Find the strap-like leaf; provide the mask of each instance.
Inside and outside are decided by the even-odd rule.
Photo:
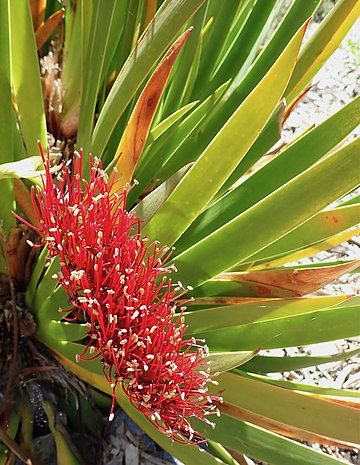
[[[45,171],[37,171],[37,169],[43,162],[41,156],[32,156],[19,161],[9,163],[5,163],[0,165],[0,180],[10,178],[17,178],[34,179],[40,177]],[[38,181],[40,185],[42,185],[40,181]]]
[[[204,2],[204,0],[167,0],[162,5],[150,23],[125,63],[116,80],[109,94],[100,114],[92,137],[91,146],[92,152],[100,157],[103,153],[107,143],[116,124],[137,90],[140,86],[154,65],[168,47],[174,38],[182,28],[186,22],[197,10]]]
[[[343,461],[322,453],[286,438],[246,422],[240,421],[227,415],[223,414],[215,420],[216,426],[214,430],[208,428],[205,434],[214,440],[220,442],[227,448],[241,452],[249,456],[273,465],[314,465],[344,465]]]
[[[144,227],[156,213],[158,210],[188,171],[192,165],[185,166],[157,188],[153,191],[137,204],[133,210],[142,220],[142,224]]]
[[[293,437],[312,442],[320,442],[342,446],[360,443],[360,435],[357,426],[360,421],[360,410],[331,402],[321,398],[307,395],[266,383],[252,377],[245,377],[238,374],[228,373],[222,373],[218,379],[225,392],[224,396],[225,406],[224,410],[229,415],[242,420],[248,420],[268,429],[278,431]],[[336,422],[331,421],[331,418],[337,418]],[[286,429],[282,429],[282,425],[286,425]],[[280,403],[282,408],[277,408]]]
[[[179,251],[184,250],[208,235],[216,229],[225,224],[240,214],[310,167],[338,144],[355,128],[360,124],[360,96],[351,102],[332,116],[286,148],[276,157],[254,174],[221,198],[201,214],[180,239],[176,245]],[[246,162],[248,156],[258,143],[256,142],[242,161]]]
[[[322,364],[331,363],[342,361],[358,355],[360,352],[360,348],[346,351],[336,354],[320,356],[293,356],[289,357],[285,356],[284,357],[263,355],[258,355],[243,365],[241,369],[245,371],[249,371],[255,373],[270,373],[297,370],[308,367],[317,366]],[[336,395],[340,395],[340,391],[338,391]],[[342,395],[346,396],[345,391]]]
[[[359,176],[354,168],[359,162],[360,150],[360,138],[354,141],[321,161],[274,192],[216,231],[181,254],[176,258],[179,280],[185,282],[190,282],[194,287],[205,282],[210,278],[250,257],[310,218],[329,204],[352,190],[359,185]],[[330,184],[333,189],[326,189]]]
[[[229,120],[196,162],[188,173],[152,219],[147,225],[144,232],[152,239],[158,240],[164,244],[172,245],[188,227],[206,206],[229,176],[243,157],[266,123],[281,98],[293,68],[306,26],[303,26],[298,32],[269,72]],[[264,94],[269,95],[268,99],[262,99]],[[171,221],[172,227],[167,227]]]
[[[37,50],[29,3],[10,2],[11,34],[12,83],[14,91],[17,108],[17,115],[20,123],[21,131],[28,155],[33,155],[38,153],[37,140],[40,140],[43,147],[46,147],[46,125],[43,98],[38,60]]]
[[[218,283],[230,283],[229,289],[234,289],[230,295],[236,295],[236,285],[243,283],[253,283],[256,291],[257,287],[259,297],[266,296],[266,289],[269,285],[272,290],[272,296],[277,297],[282,297],[282,290],[286,291],[295,296],[301,296],[315,292],[342,275],[356,269],[360,265],[360,260],[355,260],[351,262],[343,264],[302,269],[293,267],[278,269],[249,272],[234,272],[222,273],[204,285],[209,284],[215,285]],[[278,295],[274,292],[275,288],[279,291]],[[202,295],[205,295],[203,290]]]
[[[14,127],[14,117],[12,107],[11,82],[10,33],[9,8],[9,2],[5,1],[0,2],[0,110],[0,139],[2,144],[0,154],[0,163],[13,162],[13,139],[12,134]],[[15,220],[11,213],[14,208],[14,201],[13,182],[10,180],[0,180],[0,196],[2,204],[1,224],[2,233],[6,237],[10,228],[14,225]],[[4,257],[0,251],[0,272],[5,272],[6,270]]]
[[[357,315],[359,308],[359,302],[346,296],[332,296],[328,297],[289,299],[272,299],[264,301],[240,304],[192,311],[186,314],[186,321],[189,326],[188,332],[190,336],[204,337],[211,351],[232,351],[255,350],[261,347],[265,349],[300,346],[357,336],[360,330],[360,324]]]
[[[285,94],[286,98],[289,103],[293,101],[310,82],[315,75],[335,50],[340,45],[341,41],[359,16],[360,12],[360,3],[356,0],[340,0],[334,7],[321,23],[318,29],[305,45],[299,56],[299,58]]]
[[[116,152],[114,160],[117,171],[112,175],[118,180],[115,186],[117,190],[121,190],[126,184],[131,182],[133,174],[143,150],[150,128],[153,119],[175,61],[191,30],[189,29],[173,44],[152,75],[145,87],[136,104]]]

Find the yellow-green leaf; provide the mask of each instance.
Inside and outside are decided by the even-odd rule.
[[[115,160],[117,171],[113,174],[114,178],[118,180],[115,186],[118,191],[131,181],[134,172],[142,152],[157,108],[175,61],[191,30],[190,29],[183,33],[180,37],[171,47],[156,69],[142,92],[130,118],[122,138],[116,151]]]
[[[206,206],[239,163],[265,125],[282,96],[296,61],[297,54],[306,28],[306,23],[297,33],[264,78],[235,112],[205,150],[166,201],[147,225],[144,231],[152,240],[158,240],[164,244],[171,245],[175,242]],[[267,94],[266,100],[262,97]]]

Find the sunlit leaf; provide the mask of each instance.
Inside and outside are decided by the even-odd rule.
[[[10,47],[11,39],[10,35],[11,29],[9,14],[9,2],[5,1],[0,3],[0,109],[0,139],[2,142],[0,157],[0,163],[12,162],[14,160],[13,145],[13,139],[12,135],[14,126],[13,121],[14,117],[12,107],[11,80],[11,51]],[[14,218],[10,213],[14,208],[14,199],[13,184],[11,180],[2,180],[0,183],[0,196],[2,200],[1,226],[2,232],[6,237],[9,230],[14,224]],[[0,252],[0,270],[5,272],[5,260]]]
[[[252,351],[245,351],[241,352],[213,352],[209,354],[206,360],[209,364],[209,367],[212,373],[218,373],[225,372],[244,364],[245,363],[255,356],[256,352]]]
[[[184,24],[197,10],[204,2],[204,0],[169,0],[164,2],[148,26],[138,43],[129,56],[117,78],[109,94],[102,110],[100,114],[92,136],[91,147],[92,151],[98,155],[102,154],[113,130],[117,122],[135,93],[150,71],[155,63],[165,51]]]
[[[11,45],[12,81],[20,127],[28,156],[38,153],[37,140],[40,140],[43,147],[46,147],[46,127],[42,88],[38,60],[37,50],[30,9],[29,2],[10,2],[11,36]]]
[[[360,353],[360,349],[351,349],[337,354],[318,356],[309,356],[305,355],[293,356],[282,356],[284,357],[265,355],[258,355],[248,362],[242,367],[243,370],[255,373],[268,373],[298,370],[303,368],[317,366],[324,364],[337,362],[348,359],[359,354]]]
[[[360,12],[360,3],[356,0],[340,0],[329,13],[320,25],[318,29],[306,44],[300,54],[291,79],[285,94],[289,103],[309,84],[311,80],[339,45],[346,34],[359,16]]]
[[[41,176],[45,171],[37,171],[37,168],[42,165],[43,162],[41,156],[32,156],[19,161],[9,163],[5,163],[0,165],[0,179],[15,178],[20,179],[18,178],[32,179]]]
[[[263,285],[269,285],[273,288],[283,289],[287,291],[291,291],[295,296],[302,296],[314,292],[344,274],[350,272],[359,266],[360,260],[355,260],[349,263],[332,266],[327,266],[303,269],[291,268],[265,271],[232,273],[223,273],[214,278],[215,281],[246,282],[256,283],[259,288]],[[264,293],[259,290],[259,294],[263,297]]]
[[[249,421],[271,430],[307,441],[328,443],[339,446],[343,446],[360,443],[359,431],[356,425],[360,422],[360,410],[337,404],[315,397],[261,382],[260,380],[231,373],[222,373],[218,379],[224,391],[224,399],[225,405],[220,407],[226,414],[245,421]],[[330,420],[336,418],[336,423]],[[213,392],[216,387],[210,388]],[[280,404],[282,408],[278,408]]]
[[[294,65],[299,48],[306,26],[303,26],[290,43],[272,69],[234,114],[214,139],[157,213],[147,225],[144,231],[150,238],[157,239],[162,243],[172,245],[197,216],[201,210],[205,207],[235,168],[255,139],[259,131],[263,128],[281,97]],[[263,93],[269,94],[269,98],[265,100],[262,97]],[[175,216],[173,211],[181,211],[181,214]],[[172,228],[165,227],[171,220]],[[219,160],[218,153],[223,154]],[[256,112],[251,112],[256,107]]]
[[[70,437],[63,426],[61,421],[57,419],[57,413],[54,405],[49,401],[47,400],[42,403],[42,407],[46,414],[48,420],[47,424],[55,440],[56,447],[56,451],[58,462],[62,461],[69,465],[83,465],[82,461],[75,452],[75,448],[71,441]]]
[[[142,200],[137,204],[133,210],[140,217],[142,221],[142,225],[145,226],[149,220],[153,217],[161,206],[166,200],[175,188],[191,167],[191,165],[187,165],[180,170],[154,190]]]
[[[220,442],[229,449],[239,451],[251,457],[276,465],[289,465],[289,460],[292,465],[344,465],[343,461],[317,451],[300,443],[295,442],[291,440],[249,423],[240,421],[224,414],[215,420],[216,424],[215,429],[207,428],[205,434],[212,439]]]
[[[187,38],[191,30],[187,30],[173,45],[166,54],[156,69],[146,85],[136,104],[123,135],[115,155],[114,161],[117,171],[113,175],[117,182],[115,188],[119,190],[128,183],[130,183],[139,159],[142,153],[150,128],[154,116],[176,58]]]

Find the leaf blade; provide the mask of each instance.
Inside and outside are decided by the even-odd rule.
[[[291,426],[301,434],[301,430],[305,433],[303,437],[307,436],[306,432],[310,433],[309,441],[311,435],[334,439],[345,444],[358,444],[360,440],[360,433],[357,427],[360,421],[360,410],[342,405],[333,403],[321,398],[296,392],[289,389],[284,389],[274,385],[262,382],[258,379],[251,377],[247,377],[232,373],[222,373],[218,378],[220,386],[225,391],[224,396],[225,402],[235,407],[239,407],[284,425]],[[332,418],[336,418],[336,422],[328,421]],[[231,408],[226,411],[231,415]],[[279,404],[283,405],[281,409],[278,408]]]
[[[204,2],[204,0],[169,0],[163,4],[145,30],[138,43],[129,56],[118,76],[109,94],[100,114],[94,130],[91,141],[91,151],[99,156],[103,154],[107,143],[116,124],[133,96],[152,68],[154,64],[165,50],[184,24],[197,10]]]
[[[150,128],[152,122],[160,100],[177,57],[192,29],[187,29],[176,41],[170,48],[150,78],[140,96],[131,115],[116,152],[114,160],[117,171],[113,176],[117,181],[115,189],[120,190],[128,183],[130,183],[140,157],[143,151]]]
[[[339,45],[341,41],[359,16],[360,12],[360,4],[355,0],[342,0],[334,7],[321,23],[318,30],[306,44],[300,54],[292,76],[285,94],[287,101],[292,102],[301,91],[309,84],[311,80]]]
[[[306,26],[305,24],[297,33],[267,76],[260,83],[229,120],[196,162],[174,191],[145,228],[144,233],[164,244],[172,245],[176,240],[187,228],[212,198],[231,173],[256,138],[258,132],[266,123],[281,97],[294,65]],[[256,101],[258,109],[249,122],[249,115]],[[271,88],[271,99],[262,100],[261,96],[264,92],[268,93]],[[190,204],[189,193],[197,192],[196,196],[192,196]],[[222,160],[218,160],[218,153],[222,153]],[[172,221],[172,229],[165,227]],[[180,212],[177,216],[172,215],[174,211]],[[207,177],[204,179],[203,173],[207,173]],[[239,148],[239,138],[242,142]],[[262,106],[258,107],[261,101]],[[243,126],[246,120],[246,127]]]
[[[353,168],[359,161],[359,153],[360,139],[355,140],[321,161],[277,190],[273,193],[175,258],[175,262],[178,269],[178,278],[184,282],[190,282],[194,288],[216,275],[247,259],[310,218],[333,201],[354,189],[359,183],[359,178]],[[326,189],[330,182],[332,186],[331,191]]]
[[[34,32],[29,3],[11,2],[10,8],[11,28],[12,81],[17,105],[17,110],[21,131],[28,156],[38,152],[37,140],[40,140],[43,147],[46,147],[46,125],[39,66]]]

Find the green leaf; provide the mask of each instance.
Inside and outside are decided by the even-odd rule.
[[[360,444],[360,432],[357,426],[360,421],[360,413],[358,409],[335,403],[325,399],[301,393],[263,382],[253,377],[244,377],[239,374],[223,373],[217,378],[220,387],[224,392],[224,402],[234,407],[234,412],[236,416],[236,407],[242,409],[278,423],[288,426],[289,430],[293,427],[304,432],[304,438],[309,432],[309,436],[316,435],[334,439],[345,443]],[[228,408],[226,413],[232,416],[231,408]],[[337,421],[332,421],[335,417]]]
[[[180,170],[176,173],[154,190],[136,205],[133,211],[141,218],[142,222],[142,227],[144,227],[148,222],[156,213],[161,206],[166,200],[176,187],[178,184],[188,171],[192,165],[186,165]]]
[[[142,154],[152,121],[176,59],[187,38],[191,32],[189,28],[177,39],[167,52],[149,79],[136,103],[123,134],[114,157],[114,162],[117,170],[113,175],[117,180],[116,189],[120,191],[122,187],[131,182],[135,169]]]
[[[228,371],[237,367],[244,364],[254,357],[254,355],[257,353],[253,351],[240,351],[236,352],[213,352],[208,355],[206,359],[207,362],[210,363],[209,367],[212,373],[219,373]]]
[[[48,252],[47,248],[45,246],[39,254],[36,262],[31,274],[30,279],[27,285],[25,297],[26,303],[27,306],[31,307],[35,294],[35,292],[41,277],[44,272],[45,266],[47,262]]]
[[[235,168],[268,120],[281,97],[294,65],[299,47],[306,27],[302,27],[295,36],[271,70],[229,120],[200,157],[150,222],[146,226],[143,232],[153,239],[159,240],[163,244],[172,245],[176,240],[192,222],[213,197]],[[266,100],[262,98],[263,94],[270,95]],[[172,228],[166,227],[171,222]],[[174,212],[180,212],[175,217]]]
[[[194,28],[192,33],[185,45],[177,60],[171,79],[169,89],[164,100],[161,115],[168,115],[172,113],[174,109],[179,107],[188,102],[194,86],[199,66],[199,62],[202,53],[203,31],[205,16],[208,9],[208,2],[206,2],[187,23],[186,28],[190,26]]]
[[[72,308],[69,302],[69,298],[64,288],[60,285],[54,276],[60,270],[59,259],[58,255],[47,262],[44,268],[47,252],[46,247],[42,252],[40,267],[35,269],[30,284],[29,292],[27,292],[26,297],[29,306],[36,315],[41,324],[46,326],[51,320],[58,321],[65,317],[65,312],[59,312],[59,309],[68,310]]]
[[[310,82],[315,75],[321,68],[327,60],[340,44],[343,38],[360,15],[360,3],[356,0],[340,0],[334,7],[320,24],[318,29],[306,43],[300,54],[292,76],[285,94],[286,99],[289,103],[293,101]]]
[[[3,163],[13,161],[12,132],[12,106],[11,83],[11,72],[10,49],[10,33],[9,2],[4,0],[0,2],[0,58],[0,105],[1,109],[0,116],[0,135],[2,143],[2,147],[0,155],[0,162]]]
[[[346,300],[345,296],[330,296],[332,297],[271,300],[194,311],[186,313],[186,321],[189,326],[188,335],[205,338],[210,351],[239,351],[256,350],[260,347],[266,349],[299,346],[358,336],[360,329],[360,324],[357,314],[360,304],[355,299],[355,307],[350,299]],[[335,305],[340,302],[341,308]]]
[[[44,273],[37,285],[36,291],[33,296],[33,299],[35,307],[42,304],[47,297],[53,292],[58,285],[57,280],[52,276],[60,270],[59,259],[58,255],[56,257],[49,259],[46,264],[46,269],[42,270]],[[45,247],[46,253],[48,253],[48,251]]]
[[[195,107],[199,103],[199,99],[186,105],[176,111],[159,123],[151,130],[146,144],[150,144],[157,139],[171,127],[177,122],[187,113]]]
[[[9,448],[4,444],[2,436],[4,434],[3,431],[4,430],[8,436],[8,438],[10,441],[15,438],[19,428],[21,419],[19,415],[15,411],[15,409],[12,409],[10,416],[0,433],[1,434],[0,439],[0,465],[9,465],[13,460],[14,456],[11,452]]]
[[[266,261],[272,260],[285,254],[288,255],[306,248],[326,240],[354,226],[358,223],[360,215],[360,202],[359,204],[351,205],[323,211],[318,213],[313,217],[273,243],[254,255],[249,259],[252,263],[259,260]],[[259,269],[261,265],[256,266]]]
[[[64,428],[61,422],[58,417],[58,412],[56,412],[55,406],[47,400],[42,403],[43,409],[47,416],[48,421],[47,422],[49,428],[55,440],[56,447],[56,451],[57,459],[58,463],[63,463],[67,465],[82,465],[82,462],[79,457],[75,450],[74,446],[71,441],[70,435],[64,433]]]
[[[52,320],[48,324],[48,330],[51,334],[53,338],[62,341],[80,341],[85,338],[87,333],[86,330],[86,324],[73,323],[67,322],[63,322]]]
[[[126,0],[121,2],[123,11],[125,13],[122,19],[122,31],[120,40],[118,43],[111,65],[116,73],[122,68],[126,60],[131,52],[139,37],[141,17],[143,13],[144,3],[137,0]]]
[[[211,142],[215,135],[254,88],[263,78],[283,51],[297,30],[312,14],[320,0],[313,0],[309,3],[302,0],[295,0],[292,4],[283,20],[266,46],[258,53],[254,62],[246,65],[251,66],[247,73],[241,76],[241,82],[235,81],[225,95],[218,110],[212,114],[199,134],[193,145],[192,150],[196,155],[204,150],[207,145]]]
[[[278,105],[274,111],[266,125],[244,157],[224,184],[217,195],[219,197],[232,187],[238,180],[250,170],[261,157],[265,155],[267,151],[271,149],[280,139],[284,122],[285,100],[282,100]]]
[[[360,194],[352,197],[345,201],[341,202],[339,206],[337,207],[341,207],[355,204],[360,203]]]
[[[207,20],[211,19],[212,21],[210,29],[204,38],[204,45],[199,68],[199,74],[198,78],[202,81],[204,81],[212,74],[219,56],[224,42],[228,34],[239,7],[238,2],[208,2]],[[222,76],[223,80],[213,87],[215,88],[222,84],[226,80],[232,77],[225,74]],[[205,88],[202,93],[202,97],[207,94]]]
[[[290,253],[286,253],[279,257],[269,261],[251,262],[251,266],[252,270],[278,268],[288,263],[301,260],[303,258],[313,256],[325,250],[331,249],[344,242],[349,241],[353,237],[360,233],[360,228],[351,228],[350,230],[334,235],[309,247],[302,248]],[[244,263],[241,267],[249,268],[248,264]]]
[[[33,422],[34,414],[33,407],[28,399],[23,396],[19,396],[17,399],[17,412],[21,418],[21,428],[22,446],[28,450],[32,454],[34,454],[35,450],[33,435],[34,430],[34,426]]]
[[[69,298],[66,293],[66,292],[62,286],[58,285],[44,300],[40,300],[39,295],[40,295],[37,291],[32,307],[33,313],[37,315],[38,318],[46,328],[50,321],[58,321],[62,319],[66,316],[66,312],[72,308],[72,305],[69,304]],[[65,311],[65,312],[59,312],[60,309]],[[57,282],[54,280],[55,284]]]
[[[343,304],[349,297],[340,295],[323,297],[287,299],[267,299],[269,300],[256,299],[249,302],[244,301],[237,305],[209,308],[205,310],[188,311],[185,313],[186,323],[189,327],[188,331],[192,334],[200,334],[218,329],[229,328],[236,325],[253,324],[268,320],[270,321],[308,313],[333,307],[338,304]],[[263,344],[259,344],[251,348],[254,349],[260,347],[264,348]]]
[[[286,438],[245,422],[237,420],[223,414],[215,420],[216,426],[214,430],[207,428],[206,435],[212,439],[221,443],[231,450],[235,450],[257,459],[273,465],[344,465],[344,462]],[[195,427],[199,424],[195,422]]]
[[[350,132],[360,124],[360,95],[331,117],[286,148],[276,157],[258,171],[203,212],[179,240],[176,245],[178,253],[186,249],[252,206],[310,167],[345,138]],[[242,160],[245,164],[248,155]],[[249,154],[257,144],[256,141]]]
[[[46,125],[42,89],[37,51],[29,2],[10,2],[11,38],[12,83],[14,91],[18,118],[27,154],[32,156],[38,152],[37,140],[40,140],[42,147],[46,147]]]
[[[262,31],[265,27],[270,15],[274,11],[274,7],[276,0],[261,0],[256,2],[249,11],[245,10],[243,15],[239,16],[236,26],[237,33],[232,42],[226,48],[224,47],[220,62],[217,66],[211,77],[211,84],[217,86],[226,79],[236,77],[239,81],[239,73],[247,68],[254,59],[259,50],[259,39],[261,40]],[[206,74],[209,75],[208,69]]]
[[[219,443],[217,443],[213,441],[207,440],[207,451],[212,455],[218,458],[228,465],[239,465],[239,464],[227,450],[226,448]],[[239,457],[239,460],[241,460],[241,457]]]
[[[360,349],[355,349],[349,350],[337,354],[320,356],[288,356],[280,357],[264,355],[257,355],[251,360],[247,362],[242,366],[242,370],[261,374],[297,370],[308,367],[317,366],[323,364],[338,362],[348,359],[357,355],[360,353]]]
[[[186,22],[204,2],[204,0],[167,0],[162,5],[127,59],[114,84],[108,96],[100,114],[92,136],[91,145],[92,152],[98,156],[102,155],[113,130],[116,124],[134,95],[154,65],[170,44]]]
[[[339,198],[355,188],[359,183],[359,176],[354,168],[359,162],[360,148],[360,139],[357,139],[319,162],[280,188],[186,251],[176,257],[176,264],[179,271],[177,276],[181,281],[190,282],[194,288],[223,271],[245,260],[310,218],[333,201]],[[333,189],[326,189],[330,184]],[[173,220],[171,225],[175,227]]]
[[[110,384],[108,382],[105,378],[103,372],[103,366],[100,361],[100,358],[85,361],[81,360],[77,361],[77,356],[83,353],[87,345],[61,340],[53,337],[53,334],[48,332],[46,325],[39,325],[37,331],[36,336],[44,343],[51,347],[57,357],[64,366],[92,386],[108,394],[112,393]]]
[[[64,125],[68,124],[68,120],[72,117],[73,113],[79,110],[81,96],[82,90],[86,84],[89,77],[85,75],[86,57],[88,50],[88,43],[90,34],[93,3],[86,0],[79,0],[76,8],[66,8],[65,13],[65,29],[66,31],[64,43],[64,55],[62,75],[62,81],[64,89],[63,106],[63,110],[61,117],[63,126],[62,129],[64,132]]]
[[[0,3],[0,109],[0,138],[1,142],[0,163],[13,162],[13,117],[11,87],[11,72],[10,49],[10,7],[9,2],[5,0],[1,0]],[[0,180],[0,194],[2,209],[1,217],[0,219],[2,223],[1,227],[3,235],[6,237],[10,228],[15,224],[15,220],[11,212],[14,208],[14,199],[13,182],[10,180]],[[0,251],[0,271],[5,273],[5,260]]]
[[[282,380],[277,380],[270,377],[254,374],[245,373],[242,371],[236,369],[232,372],[237,373],[250,378],[257,379],[270,384],[294,391],[309,393],[329,398],[335,397],[340,398],[342,402],[346,399],[347,400],[356,399],[360,399],[360,392],[355,390],[343,389],[330,388],[316,385],[311,385],[303,383],[297,383],[292,381]],[[338,399],[334,399],[335,403]]]
[[[98,93],[102,80],[105,63],[106,53],[109,46],[111,46],[108,41],[113,23],[121,6],[119,0],[102,4],[99,1],[95,6],[92,17],[92,26],[93,30],[89,37],[88,48],[86,55],[87,59],[84,65],[84,73],[85,73],[81,98],[79,122],[77,138],[79,142],[84,149],[85,153],[89,151],[89,147],[92,131]]]
[[[140,159],[135,175],[140,185],[134,187],[129,193],[128,198],[128,202],[131,206],[141,192],[155,179],[159,179],[164,181],[174,174],[185,165],[192,161],[192,155],[190,150],[187,150],[187,145],[191,147],[193,137],[196,137],[196,131],[201,125],[208,113],[214,107],[225,91],[229,83],[225,83],[188,115],[179,125],[175,125],[148,148]],[[160,176],[159,167],[163,167],[162,171],[167,171]],[[170,172],[169,176],[165,173]]]
[[[153,151],[153,159],[159,160],[157,168],[158,172],[156,174],[162,181],[186,164],[194,161],[194,155],[191,150],[194,141],[198,136],[198,131],[201,131],[201,127],[207,119],[210,112],[215,111],[221,99],[229,85],[229,80],[223,84],[212,94],[205,100],[187,117],[180,124],[170,135],[170,137],[162,139],[163,143]],[[161,151],[166,152],[161,155]]]
[[[301,0],[295,0],[289,9],[276,30],[270,40],[258,55],[248,72],[244,76],[240,83],[234,83],[234,89],[229,90],[229,95],[233,90],[233,96],[231,104],[234,105],[236,101],[245,98],[268,71],[282,51],[287,45],[296,31],[313,13],[320,0],[305,3]],[[231,106],[229,101],[229,106]]]

